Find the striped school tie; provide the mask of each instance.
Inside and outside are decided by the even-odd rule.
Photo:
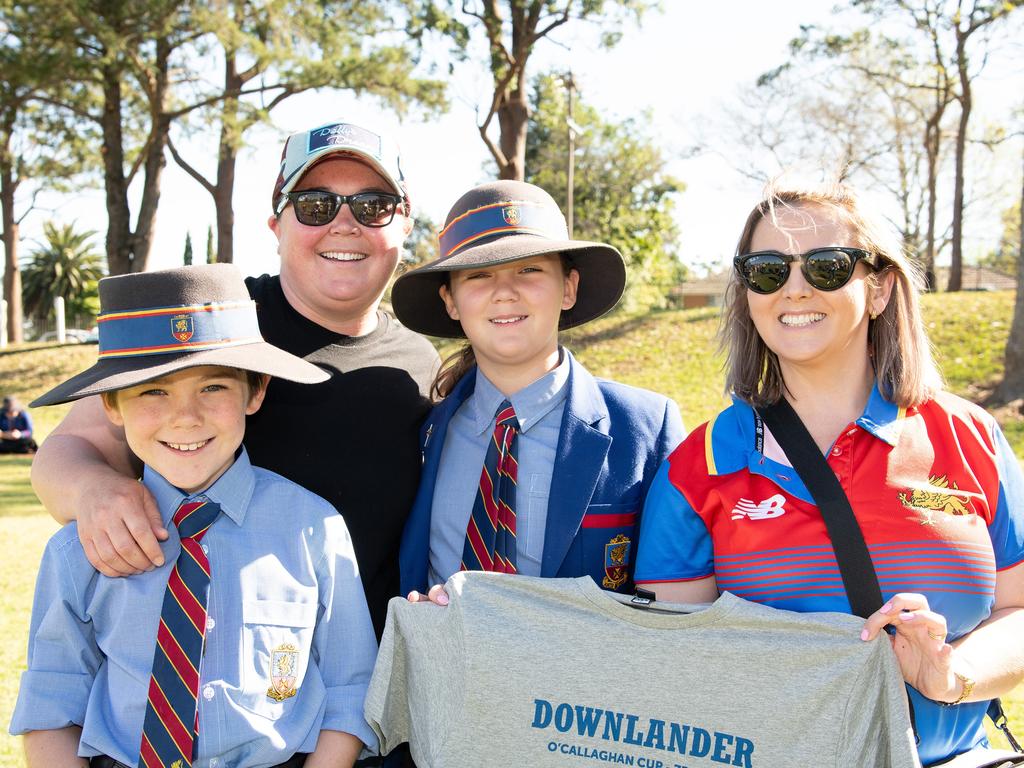
[[[198,729],[197,698],[206,625],[210,572],[209,560],[199,543],[221,510],[218,504],[205,500],[184,502],[172,517],[181,538],[181,550],[169,577],[164,596],[154,656],[141,744],[140,765],[146,768],[182,768],[192,765]]]
[[[461,570],[477,570],[516,573],[516,493],[517,471],[517,438],[520,427],[511,403],[506,400],[501,403],[496,414],[495,428],[487,450],[476,497],[468,526],[461,566]]]

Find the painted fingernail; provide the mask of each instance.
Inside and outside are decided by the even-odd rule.
[[[891,601],[887,602],[881,607],[880,612],[885,613],[889,613],[893,607]]]
[[[438,604],[443,605],[448,605],[449,601],[449,597],[446,593],[442,592],[437,598]]]

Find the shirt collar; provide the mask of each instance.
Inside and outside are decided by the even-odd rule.
[[[891,446],[895,446],[898,440],[903,420],[906,415],[906,409],[898,406],[884,397],[880,391],[876,380],[873,387],[866,408],[856,424]]]
[[[248,458],[247,452],[242,448],[232,465],[213,484],[203,492],[189,496],[171,484],[158,472],[146,465],[142,482],[155,498],[165,526],[169,524],[175,512],[185,499],[204,497],[220,505],[222,512],[238,525],[242,524],[255,487],[255,474]]]
[[[568,392],[567,384],[570,371],[570,355],[560,347],[560,362],[555,368],[509,397],[520,426],[520,432],[526,432],[566,399]],[[505,397],[477,367],[476,380],[471,405],[474,430],[477,434],[482,434],[493,428],[496,411]]]

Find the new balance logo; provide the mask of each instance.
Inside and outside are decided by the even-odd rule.
[[[747,499],[741,499],[732,511],[732,520],[744,518],[755,520],[765,519],[778,517],[785,513],[784,505],[785,497],[779,493],[769,498],[756,503]]]

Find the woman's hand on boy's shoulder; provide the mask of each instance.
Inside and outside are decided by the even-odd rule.
[[[407,595],[407,600],[414,603],[419,602],[431,602],[437,605],[444,606],[448,605],[449,601],[449,597],[442,584],[436,584],[431,587],[426,595],[414,590]]]
[[[78,532],[86,555],[94,567],[105,575],[113,577],[133,575],[163,565],[164,559],[158,538],[165,540],[168,536],[155,501],[148,489],[136,480],[110,473],[97,493],[86,492],[81,495],[82,503],[78,512]]]

